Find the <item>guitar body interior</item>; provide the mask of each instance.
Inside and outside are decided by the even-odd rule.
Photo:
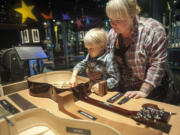
[[[28,78],[28,82],[30,93],[30,95],[38,97],[52,98],[51,99],[57,102],[57,94],[61,93],[61,92],[69,90],[69,91],[73,91],[71,90],[75,88],[73,88],[67,83],[71,78],[72,72],[66,71],[53,71],[55,72],[50,72],[42,74],[39,74]],[[88,89],[88,86],[89,79],[84,77],[78,76],[78,84],[85,83],[87,86]],[[87,89],[85,90],[86,92],[84,93],[89,93],[89,90]],[[75,87],[78,88],[78,87],[79,86]]]

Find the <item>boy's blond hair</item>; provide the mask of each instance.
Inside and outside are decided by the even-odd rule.
[[[131,15],[133,14],[137,15],[138,13],[139,15],[140,9],[136,1],[137,0],[110,0],[107,4],[106,9],[106,13],[109,18],[117,19],[121,19],[128,18],[130,20]]]
[[[104,29],[100,28],[94,28],[90,30],[86,33],[86,34],[84,38],[84,42],[85,46],[89,46],[98,47],[104,46],[105,48],[107,41],[107,35]],[[95,45],[97,46],[94,46]]]

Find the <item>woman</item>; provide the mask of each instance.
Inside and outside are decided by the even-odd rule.
[[[146,19],[138,16],[140,9],[137,4],[135,0],[111,0],[107,3],[106,10],[106,14],[110,20],[110,24],[113,28],[109,31],[107,49],[110,53],[114,54],[115,58],[118,63],[120,74],[120,86],[119,91],[124,92],[126,97],[135,98],[143,98],[147,97],[159,100],[159,96],[161,95],[159,88],[164,72],[165,65],[167,56],[166,47],[166,36],[165,31],[162,25],[157,21],[151,18]],[[92,76],[95,78],[95,75]]]
[[[151,18],[145,19],[136,15],[141,11],[137,4],[135,0],[112,0],[107,3],[106,9],[106,13],[110,20],[110,24],[112,28],[109,33],[108,39],[109,43],[108,49],[112,54],[114,51],[114,56],[118,63],[121,76],[120,81],[120,91],[126,92],[125,96],[136,98],[147,97],[151,92],[160,85],[163,75],[167,56],[166,47],[166,36],[165,31],[162,25],[157,21]]]

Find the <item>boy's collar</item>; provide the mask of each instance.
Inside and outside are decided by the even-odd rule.
[[[92,58],[89,54],[89,58],[91,59],[96,59],[104,55],[105,53],[106,55],[106,50],[104,49],[100,54],[95,57]]]

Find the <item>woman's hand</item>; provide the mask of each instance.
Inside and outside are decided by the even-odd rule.
[[[96,93],[98,96],[99,92],[99,83],[97,83],[93,85],[91,89],[91,92]]]
[[[87,74],[90,79],[91,80],[95,81],[95,82],[99,80],[101,78],[102,74],[101,72],[93,72],[88,69],[87,71],[86,69]]]
[[[148,96],[148,95],[141,91],[127,91],[124,96],[127,97],[136,99],[140,98],[144,98]]]

